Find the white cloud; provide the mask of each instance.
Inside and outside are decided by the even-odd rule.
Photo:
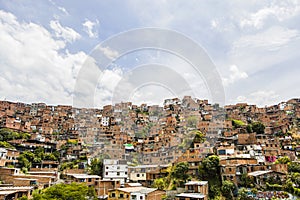
[[[242,71],[235,65],[231,65],[229,69],[229,72],[230,74],[228,78],[223,78],[223,81],[226,87],[227,86],[230,84],[234,83],[239,80],[244,79],[248,77],[248,74],[247,73]]]
[[[69,27],[63,27],[57,20],[53,20],[51,21],[50,22],[50,27],[54,30],[56,38],[61,38],[65,40],[70,43],[75,41],[76,40],[81,38],[80,34],[76,32],[76,31]]]
[[[255,104],[259,106],[272,105],[279,103],[280,99],[280,96],[273,91],[272,90],[268,91],[260,90],[261,91],[256,91],[246,96],[238,96],[235,102],[240,102],[251,104]]]
[[[238,40],[234,43],[234,48],[235,48],[237,52],[242,48],[248,49],[251,48],[263,48],[267,50],[272,51],[278,50],[282,47],[296,39],[298,39],[300,35],[299,36],[299,31],[278,26],[274,26],[262,32],[253,35],[249,35],[243,36]]]
[[[61,11],[66,15],[69,15],[68,11],[63,7],[56,7]]]
[[[283,21],[292,17],[299,13],[300,9],[300,5],[299,1],[281,1],[260,9],[256,12],[255,13],[251,13],[250,16],[245,18],[241,20],[240,25],[242,28],[247,27],[253,27],[257,29],[261,29],[265,24],[268,19],[273,17],[274,18],[279,21]]]
[[[0,97],[15,101],[36,102],[38,101],[53,104],[71,104],[72,100],[72,94],[77,74],[86,56],[84,52],[79,52],[72,54],[65,50],[66,41],[58,40],[54,39],[49,31],[37,24],[33,23],[20,22],[13,14],[0,10],[0,62],[1,66],[0,71],[1,76],[0,81]]]
[[[88,35],[91,38],[98,38],[98,34],[97,27],[99,25],[99,21],[97,19],[95,22],[89,21],[91,20],[86,19],[84,23],[82,24],[84,28],[84,30]]]
[[[120,55],[119,54],[118,52],[114,50],[109,47],[98,47],[98,48],[105,56],[111,60],[117,59],[116,58]]]
[[[97,87],[95,91],[94,98],[95,105],[96,107],[100,107],[105,105],[112,104],[116,86],[117,86],[119,82],[122,78],[123,74],[123,71],[118,67],[116,67],[112,69],[107,69],[102,72],[97,84]]]
[[[63,7],[57,5],[54,1],[50,0],[49,1],[50,3],[59,10],[66,15],[69,15],[68,11]]]

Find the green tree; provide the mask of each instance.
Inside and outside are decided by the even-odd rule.
[[[196,128],[197,126],[198,120],[197,116],[191,116],[187,118],[187,126],[191,128]]]
[[[25,151],[21,153],[17,159],[18,159],[18,164],[19,166],[22,170],[24,172],[29,171],[27,170],[31,167],[33,160],[34,162],[35,157],[34,153],[29,151]]]
[[[103,172],[103,163],[102,159],[98,158],[95,158],[91,160],[90,169],[90,174],[97,175],[98,175],[102,176]]]
[[[90,188],[86,185],[81,183],[73,183],[69,184],[57,184],[50,187],[41,191],[40,193],[35,193],[33,196],[33,200],[81,200],[92,199],[96,200],[97,199],[94,188]]]
[[[253,177],[251,177],[246,174],[242,174],[240,184],[240,186],[245,187],[252,187],[250,188],[254,187],[254,181]]]
[[[295,173],[291,173],[290,178],[293,183],[298,187],[300,186],[300,173],[296,172]]]
[[[275,164],[287,164],[291,162],[290,158],[286,156],[278,158],[275,162]]]
[[[187,173],[189,169],[189,164],[186,162],[181,162],[177,164],[173,167],[173,168],[171,172],[171,176],[176,179],[178,180],[179,186],[183,186],[184,183],[189,179],[189,175]]]
[[[153,187],[158,188],[160,190],[162,190],[166,189],[167,185],[166,180],[163,178],[158,178],[154,180]]]
[[[294,162],[290,162],[288,165],[288,171],[291,172],[299,172],[300,174],[300,163]]]
[[[243,187],[239,189],[238,192],[238,200],[247,200],[248,195],[247,194],[248,192],[246,188]]]
[[[232,119],[232,124],[234,128],[240,128],[246,125],[245,124],[244,122],[240,120]]]
[[[212,155],[208,157],[203,159],[201,164],[199,167],[199,179],[208,181],[209,185],[209,197],[212,199],[220,195],[221,180],[220,175],[220,170],[219,157],[215,155]]]
[[[233,182],[225,180],[225,181],[222,182],[222,185],[221,190],[222,194],[225,198],[230,200],[233,199],[233,191],[235,190],[235,186]]]
[[[193,132],[194,136],[195,134],[194,138],[193,143],[203,143],[205,140],[205,134],[198,130],[194,131]]]
[[[29,133],[17,132],[7,128],[3,128],[1,129],[0,130],[0,141],[7,141],[17,139],[28,139],[30,138],[30,134]]]
[[[16,148],[9,143],[5,141],[0,141],[0,147],[9,148],[14,149]]]
[[[213,155],[208,157],[204,159],[203,160],[201,166],[201,167],[203,171],[200,172],[204,173],[202,172],[206,173],[204,174],[210,177],[213,176],[217,176],[215,175],[219,174],[219,168],[220,166],[219,161],[219,157],[215,155]]]
[[[253,133],[253,129],[251,124],[248,124],[246,127],[247,132],[249,133]]]
[[[253,132],[256,132],[258,134],[264,134],[265,130],[265,126],[260,122],[253,122],[252,125]]]

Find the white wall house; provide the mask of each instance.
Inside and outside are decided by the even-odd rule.
[[[103,161],[103,180],[116,180],[120,181],[120,185],[124,185],[128,178],[128,168],[127,161],[125,160],[106,159],[105,159]]]
[[[111,118],[107,117],[102,117],[101,120],[101,124],[104,126],[109,126],[109,119]]]

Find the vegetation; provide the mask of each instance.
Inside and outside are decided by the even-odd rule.
[[[198,116],[191,116],[187,118],[187,127],[192,128],[196,128],[197,126],[198,121],[199,121],[197,117]]]
[[[300,163],[294,162],[290,162],[288,165],[288,171],[291,172],[296,172],[300,173]]]
[[[27,172],[32,165],[32,163],[40,163],[44,160],[54,161],[58,161],[59,159],[60,154],[57,151],[52,153],[45,153],[44,148],[40,147],[39,148],[34,151],[35,152],[27,151],[22,152],[18,158],[18,163],[23,172]]]
[[[89,173],[90,171],[90,174],[102,176],[103,172],[103,159],[97,158],[95,158],[91,160],[90,168]]]
[[[233,193],[235,189],[235,186],[233,182],[229,181],[225,180],[227,181],[223,181],[222,184],[221,190],[222,196],[223,196],[227,199],[229,199],[227,200],[233,199]]]
[[[253,177],[249,177],[247,174],[243,174],[241,177],[241,179],[240,186],[248,188],[253,188],[254,186],[254,181]]]
[[[153,184],[152,186],[156,188],[167,190],[167,189],[170,190],[176,189],[178,187],[183,187],[185,182],[186,183],[189,179],[190,181],[190,175],[187,174],[189,168],[189,164],[186,162],[180,162],[173,166],[171,166],[166,170],[167,174],[167,176],[165,177],[155,179]]]
[[[154,180],[153,187],[158,188],[160,190],[164,190],[167,186],[165,179],[166,178],[158,178]]]
[[[264,134],[265,130],[265,126],[260,122],[254,122],[250,125],[252,125],[253,132],[256,132],[258,134]]]
[[[189,169],[189,164],[186,162],[181,162],[177,164],[173,167],[173,168],[171,172],[171,177],[174,178],[177,184],[177,186],[183,187],[185,182],[189,179],[189,175],[187,173]]]
[[[286,156],[278,158],[275,162],[275,164],[287,164],[291,162],[290,158]]]
[[[81,200],[92,199],[96,200],[97,199],[96,194],[94,188],[90,188],[86,185],[81,183],[72,183],[70,184],[57,184],[33,194],[33,200]]]
[[[1,128],[0,131],[0,140],[1,142],[5,141],[5,142],[10,140],[19,139],[25,139],[25,140],[30,138],[30,134],[28,133],[21,132],[17,132],[7,128]]]
[[[199,167],[199,179],[208,181],[209,185],[209,197],[213,199],[214,198],[218,196],[220,196],[220,190],[222,183],[221,184],[221,179],[219,171],[220,170],[219,157],[215,155],[213,155],[203,159],[202,163]]]
[[[235,119],[232,119],[232,124],[234,128],[240,128],[245,126],[246,125],[243,121]]]
[[[0,147],[8,148],[13,149],[14,149],[16,148],[9,143],[5,141],[0,141]]]
[[[265,130],[265,126],[260,122],[254,122],[252,123],[247,125],[246,128],[247,132],[250,133],[256,132],[258,134],[264,134]]]
[[[188,136],[192,138],[190,139],[194,138],[193,139],[190,145],[190,148],[194,148],[194,143],[201,143],[205,142],[206,138],[205,139],[205,134],[198,130],[195,130],[191,132],[191,136]]]

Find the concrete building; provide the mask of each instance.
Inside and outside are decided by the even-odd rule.
[[[128,178],[128,168],[127,161],[125,160],[103,159],[103,180],[115,180],[120,181],[121,186],[124,185]]]

